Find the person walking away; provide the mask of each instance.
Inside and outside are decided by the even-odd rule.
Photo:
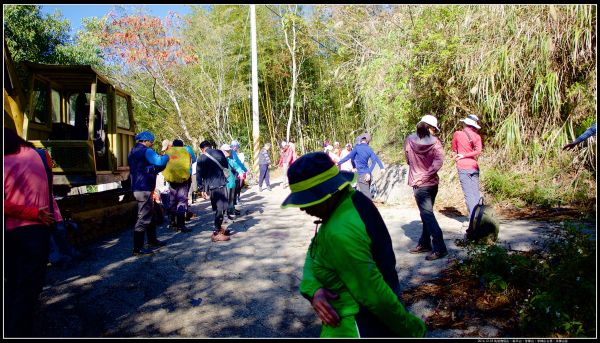
[[[351,172],[355,169],[353,165],[352,160],[345,160],[347,161],[339,165],[339,169],[343,171],[347,171]],[[340,156],[340,160],[345,158],[352,150],[352,144],[350,143],[349,142],[341,152]]]
[[[341,155],[341,150],[340,143],[336,141],[333,146],[333,154],[335,154],[338,158],[339,159]]]
[[[574,141],[563,146],[563,150],[568,150],[572,149],[577,145],[591,137],[596,135],[596,122],[594,122],[588,129],[574,140]]]
[[[259,177],[258,186],[259,192],[263,190],[262,186],[264,181],[266,185],[267,190],[271,191],[270,179],[269,174],[269,165],[271,164],[271,160],[268,151],[271,147],[271,143],[265,143],[263,147],[260,151],[258,156],[259,172]]]
[[[333,150],[334,150],[333,146],[329,145],[325,148],[325,153],[329,156],[331,160],[335,163],[339,162],[340,158]]]
[[[369,146],[368,143],[371,137],[364,134],[361,138],[360,144],[356,145],[350,153],[345,157],[337,162],[338,167],[350,159],[356,167],[358,175],[358,182],[357,180],[358,189],[370,199],[372,199],[372,195],[370,190],[370,186],[372,181],[372,171],[377,163],[381,169],[382,173],[384,170],[384,166],[382,162],[379,158]],[[371,165],[369,165],[369,160],[371,161]]]
[[[289,143],[283,140],[280,158],[278,165],[282,169],[283,177],[283,188],[288,188],[287,171],[289,166],[293,161],[294,156],[293,155],[293,151],[290,147]]]
[[[212,210],[215,212],[213,232],[210,239],[214,242],[219,242],[231,240],[229,236],[230,232],[222,227],[225,212],[228,206],[227,189],[226,190],[227,179],[223,169],[228,169],[228,162],[225,156],[221,150],[212,149],[212,144],[206,140],[200,143],[201,153],[197,160],[197,171],[196,171],[198,190],[204,198],[210,197]]]
[[[173,146],[164,152],[169,157],[169,161],[166,166],[165,170],[162,172],[165,179],[169,184],[170,204],[169,209],[170,215],[175,217],[176,225],[176,230],[180,232],[192,232],[185,225],[186,214],[188,210],[188,195],[191,184],[191,165],[196,159],[193,150],[189,147],[184,146],[183,140],[178,139],[173,140]]]
[[[459,179],[464,196],[469,219],[474,208],[480,200],[480,172],[476,157],[482,153],[482,139],[477,130],[481,128],[473,118],[468,117],[460,120],[463,122],[463,129],[455,132],[452,141],[452,150],[455,154],[454,158],[458,172]]]
[[[24,140],[14,130],[4,127],[4,134],[4,250],[4,333],[6,337],[31,337],[35,310],[39,303],[39,296],[42,290],[47,269],[50,242],[51,226],[63,220],[51,189],[46,168],[51,170],[52,166],[50,157],[46,151],[40,154],[33,144]]]
[[[447,256],[447,250],[441,229],[434,215],[433,208],[438,189],[439,177],[437,173],[443,164],[443,149],[441,143],[433,134],[434,130],[439,131],[436,117],[426,114],[416,126],[416,132],[408,136],[404,144],[405,157],[409,166],[408,185],[412,187],[415,199],[419,210],[423,228],[418,244],[415,248],[411,249],[410,253],[432,252],[425,259],[434,260]]]
[[[242,169],[242,173],[238,173],[236,176],[236,181],[234,199],[234,206],[240,203],[241,190],[243,186],[246,179],[247,169],[244,164],[245,160],[245,157],[243,153],[239,151],[240,143],[236,140],[231,141],[231,152],[232,156],[235,161]]]
[[[154,135],[149,131],[143,131],[135,136],[136,144],[129,153],[128,158],[130,169],[131,185],[134,196],[138,204],[138,217],[134,228],[133,245],[133,255],[152,254],[153,251],[144,247],[144,231],[146,234],[149,248],[157,248],[165,245],[165,243],[158,240],[156,234],[156,225],[153,219],[154,207],[152,194],[156,188],[157,173],[163,170],[169,160],[169,156],[166,155],[160,156],[152,149],[155,139]]]
[[[230,172],[227,178],[227,183],[226,185],[228,197],[228,203],[227,214],[228,218],[232,220],[235,219],[235,215],[241,214],[240,212],[235,210],[235,195],[236,183],[237,175],[243,173],[243,170],[233,156],[232,151],[233,151],[230,145],[225,143],[221,146],[220,150],[224,153],[228,163],[228,167]]]
[[[425,330],[423,321],[406,310],[400,299],[400,288],[394,251],[388,230],[377,208],[364,194],[352,188],[351,184],[356,177],[354,173],[339,170],[324,152],[313,152],[300,157],[288,170],[291,192],[282,203],[282,208],[296,207],[310,215],[318,218],[314,236],[306,254],[300,292],[311,304],[322,321],[321,337],[423,337]]]

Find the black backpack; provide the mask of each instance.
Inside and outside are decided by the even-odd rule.
[[[484,204],[483,197],[481,197],[478,204],[474,208],[471,214],[468,228],[466,231],[466,236],[467,240],[470,240],[485,244],[493,244],[498,239],[499,224],[495,216],[495,214],[492,208]]]

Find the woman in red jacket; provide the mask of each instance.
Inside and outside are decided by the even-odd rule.
[[[469,219],[473,209],[480,200],[479,179],[479,167],[476,158],[482,151],[482,139],[478,132],[480,126],[473,118],[477,117],[472,115],[460,121],[463,122],[463,130],[456,131],[453,136],[452,145],[452,151],[456,154],[454,157],[458,171],[459,179],[465,198]]]
[[[11,129],[4,128],[4,179],[5,243],[4,261],[5,275],[5,313],[4,318],[5,336],[10,337],[24,337],[31,336],[34,311],[44,283],[48,259],[51,224],[63,220],[49,188],[47,175],[44,163],[50,164],[49,155],[44,161],[31,143],[24,140]]]

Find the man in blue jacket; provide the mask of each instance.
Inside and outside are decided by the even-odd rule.
[[[169,156],[160,156],[152,148],[155,138],[151,132],[144,131],[135,136],[136,144],[129,154],[128,159],[130,170],[131,185],[134,196],[138,203],[138,218],[134,228],[134,240],[133,255],[151,254],[153,250],[144,248],[144,232],[146,232],[149,247],[158,247],[166,245],[156,238],[156,226],[153,222],[153,203],[152,194],[156,187],[156,176],[166,165],[169,159]]]
[[[351,152],[337,163],[337,167],[350,159],[356,167],[358,175],[358,180],[357,182],[358,188],[367,198],[372,199],[372,195],[370,191],[371,177],[372,170],[374,169],[376,162],[383,172],[384,166],[382,162],[369,146],[368,143],[370,138],[367,133],[363,135],[359,137],[360,143],[355,146]],[[373,161],[369,167],[369,160]]]

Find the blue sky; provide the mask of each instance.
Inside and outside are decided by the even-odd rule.
[[[53,14],[56,10],[60,10],[64,18],[68,19],[70,21],[71,29],[71,35],[74,35],[81,27],[82,19],[89,17],[102,17],[112,10],[121,5],[86,5],[82,4],[72,5],[62,5],[46,4],[41,6],[42,15],[49,14]],[[164,18],[170,10],[182,15],[191,13],[190,5],[167,5],[149,4],[139,5],[124,5],[128,13],[134,13],[134,8],[139,7],[143,7],[151,14],[158,17]]]

